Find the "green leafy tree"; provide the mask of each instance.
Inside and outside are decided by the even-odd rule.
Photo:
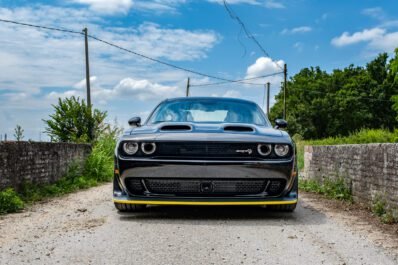
[[[397,76],[398,70],[398,49],[394,58],[388,62],[388,57],[386,53],[381,54],[364,67],[355,67],[351,65],[341,70],[337,69],[329,73],[322,70],[318,67],[305,68],[295,75],[288,81],[287,106],[287,119],[289,123],[288,131],[293,135],[298,133],[305,139],[317,139],[332,136],[345,136],[362,128],[376,129],[381,128],[392,129],[397,127],[398,123],[396,118],[398,113],[398,80]],[[282,117],[283,111],[283,90],[276,97],[276,103],[272,108],[270,114],[271,120]]]
[[[14,130],[14,136],[16,140],[16,141],[20,141],[23,140],[24,136],[24,131],[20,125],[16,125],[15,129]]]
[[[99,135],[109,126],[104,121],[107,116],[107,112],[103,112],[97,109],[92,110],[85,102],[85,101],[73,96],[73,97],[63,99],[59,98],[57,105],[52,105],[54,108],[54,113],[51,115],[49,120],[43,120],[46,124],[45,132],[49,135],[52,141],[63,142],[76,142],[80,143],[88,142],[90,143],[96,140]]]

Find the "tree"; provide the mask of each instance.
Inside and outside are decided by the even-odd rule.
[[[45,132],[49,135],[52,141],[63,142],[74,142],[83,143],[87,142],[90,143],[96,140],[96,139],[107,127],[104,121],[107,116],[107,112],[103,112],[97,109],[92,110],[91,107],[86,104],[84,100],[81,100],[72,96],[71,98],[59,99],[57,105],[53,105],[55,112],[51,115],[49,120],[43,120],[46,124]]]
[[[23,140],[24,136],[23,133],[24,135],[24,131],[20,125],[16,125],[16,126],[14,130],[14,136],[16,140],[16,141],[20,141]]]
[[[351,65],[341,70],[337,69],[329,73],[323,71],[318,67],[305,68],[295,75],[288,81],[287,106],[287,119],[289,123],[288,131],[293,135],[298,133],[305,139],[315,139],[333,136],[344,136],[363,128],[384,128],[392,130],[398,126],[398,85],[398,48],[394,58],[388,62],[388,56],[384,53],[378,56],[364,67],[356,67]],[[283,91],[276,96],[276,103],[271,109],[270,116],[271,120],[282,117],[283,109]]]

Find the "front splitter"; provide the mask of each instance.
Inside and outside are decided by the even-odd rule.
[[[199,205],[210,206],[243,205],[279,205],[294,204],[298,202],[297,198],[291,198],[287,197],[283,198],[272,198],[265,200],[255,200],[251,199],[241,200],[237,199],[225,200],[217,199],[219,200],[206,200],[205,198],[185,200],[183,199],[174,200],[168,199],[167,200],[163,199],[152,199],[148,200],[147,198],[122,198],[118,197],[113,199],[113,203],[134,204],[159,205]]]

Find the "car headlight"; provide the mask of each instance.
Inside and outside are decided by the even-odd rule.
[[[142,143],[141,145],[141,149],[144,154],[149,155],[154,153],[156,149],[156,144],[154,143]]]
[[[271,153],[272,149],[272,148],[270,144],[258,144],[257,149],[258,153],[262,156],[267,156]]]
[[[138,151],[139,147],[138,143],[134,142],[127,142],[123,144],[123,149],[126,154],[130,155],[134,155]]]
[[[275,144],[274,150],[277,156],[282,157],[283,157],[289,154],[289,145],[285,145],[277,144],[276,146]]]

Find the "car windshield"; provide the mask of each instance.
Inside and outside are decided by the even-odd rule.
[[[208,123],[246,123],[264,126],[270,126],[259,107],[254,103],[229,100],[205,100],[192,100],[170,101],[165,101],[159,105],[148,120],[148,124],[154,124],[162,122],[185,122]]]

